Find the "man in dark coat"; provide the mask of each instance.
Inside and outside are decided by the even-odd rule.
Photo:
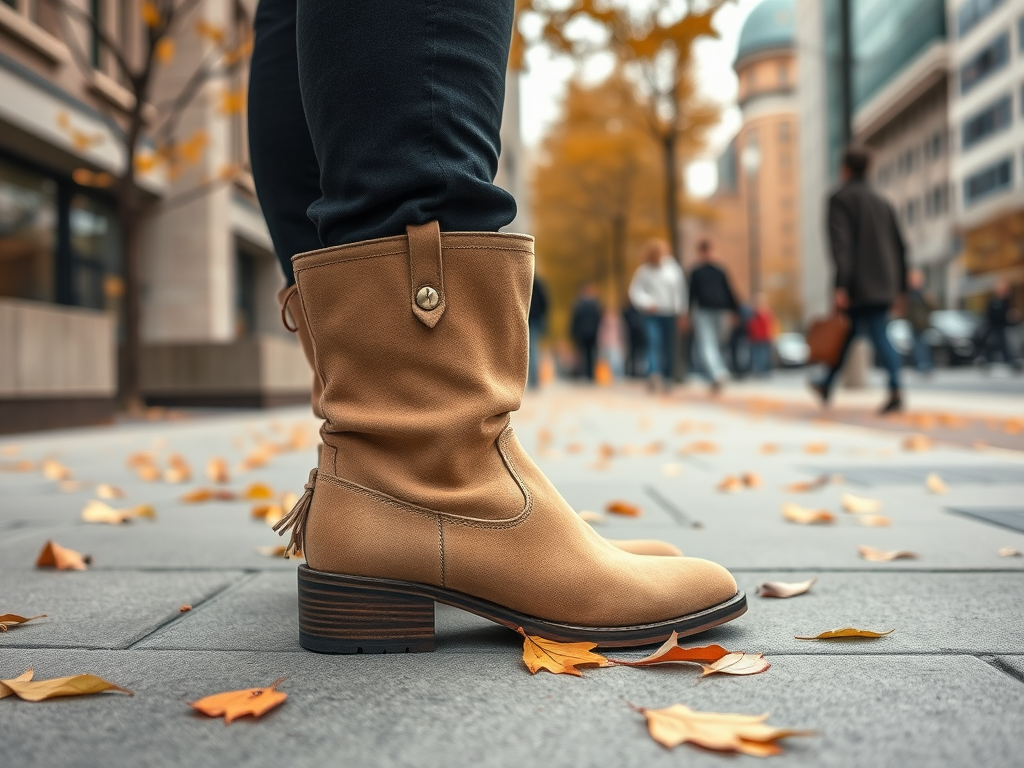
[[[582,286],[578,297],[573,307],[570,326],[570,334],[576,346],[579,358],[578,375],[592,381],[595,377],[595,367],[597,359],[597,340],[603,310],[599,301],[596,287],[589,283]]]
[[[1017,321],[1017,316],[1011,305],[1009,286],[1005,280],[999,280],[994,287],[994,292],[987,303],[985,315],[986,323],[985,334],[980,344],[980,348],[983,353],[984,365],[989,366],[993,363],[996,352],[1000,353],[1005,364],[1009,365],[1017,371],[1023,369],[1020,361],[1014,358],[1011,352],[1006,329]]]
[[[832,255],[835,263],[834,299],[836,310],[845,312],[851,320],[850,330],[837,363],[821,381],[812,385],[824,402],[828,401],[835,378],[842,366],[852,342],[857,335],[867,335],[875,349],[877,357],[888,373],[889,399],[880,411],[884,414],[899,411],[903,406],[900,382],[900,360],[886,333],[890,309],[902,302],[907,286],[905,248],[894,210],[885,200],[871,190],[865,179],[871,158],[865,149],[851,148],[844,155],[841,171],[843,185],[829,200],[828,223]]]

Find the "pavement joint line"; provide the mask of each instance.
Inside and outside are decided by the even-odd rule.
[[[703,529],[703,524],[699,521],[691,518],[684,511],[664,497],[656,488],[651,485],[646,485],[643,489],[645,493],[680,525],[685,528],[698,529]]]
[[[195,612],[201,611],[226,595],[242,587],[256,579],[260,572],[244,572],[239,578],[215,591],[200,602],[191,606],[189,611],[178,613],[148,632],[144,633],[126,646],[126,650],[131,650],[146,640],[162,634],[173,625]]]
[[[987,654],[977,657],[984,662],[1020,683],[1024,684],[1024,673],[1005,663],[1002,659],[997,656]],[[1018,653],[1016,654],[1000,654],[1000,656],[1018,656],[1023,654]]]

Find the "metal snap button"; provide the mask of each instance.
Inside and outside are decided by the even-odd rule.
[[[422,309],[428,311],[435,309],[438,305],[440,300],[440,296],[437,290],[430,286],[425,286],[420,288],[416,295],[416,303]]]

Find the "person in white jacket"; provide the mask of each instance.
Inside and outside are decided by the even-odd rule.
[[[687,310],[687,294],[685,277],[679,263],[671,256],[667,244],[660,240],[651,240],[645,245],[642,263],[635,272],[629,288],[629,300],[642,315],[647,338],[647,373],[649,385],[654,388],[660,378],[666,389],[671,385],[678,327]]]

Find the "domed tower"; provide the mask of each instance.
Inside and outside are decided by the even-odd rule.
[[[732,224],[746,230],[746,253],[730,259],[737,285],[749,302],[762,292],[783,326],[792,329],[800,324],[799,182],[797,129],[798,113],[795,44],[795,0],[765,0],[750,13],[741,30],[734,67],[739,80],[738,102],[742,113],[742,126],[729,148],[734,174],[732,182],[737,205],[733,206],[734,215],[743,217]],[[745,268],[737,268],[737,262],[742,262]],[[723,229],[731,226],[723,220]]]

